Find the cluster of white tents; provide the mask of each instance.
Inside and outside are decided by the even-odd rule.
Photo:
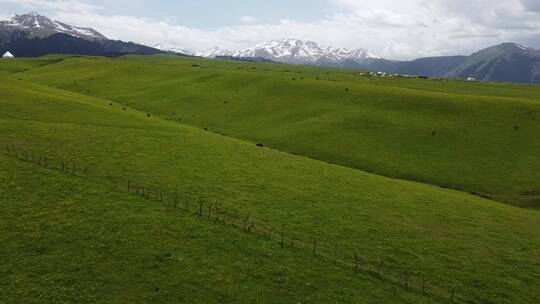
[[[2,56],[2,58],[7,59],[15,58],[14,57],[14,55],[8,51]]]

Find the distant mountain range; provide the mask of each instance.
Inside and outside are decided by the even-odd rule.
[[[15,15],[9,20],[0,22],[0,55],[8,51],[16,56],[31,57],[49,54],[68,54],[110,56],[116,56],[126,54],[141,54],[146,55],[163,54],[186,55],[213,58],[232,59],[259,62],[274,62],[290,64],[304,64],[328,67],[358,68],[391,74],[402,74],[465,79],[470,78],[485,81],[501,81],[531,83],[540,83],[540,51],[532,48],[512,43],[505,43],[485,49],[468,56],[451,56],[422,58],[410,61],[385,60],[365,49],[356,49],[352,50],[319,45],[315,42],[290,39],[274,40],[241,50],[228,50],[217,47],[203,52],[195,52],[162,44],[151,47],[130,42],[111,40],[92,28],[72,26],[35,13],[21,15]]]
[[[221,49],[217,47],[205,52],[195,53],[196,55],[209,58],[224,57],[255,58],[261,58],[273,61],[290,64],[306,64],[326,66],[328,65],[332,66],[348,60],[359,62],[371,58],[375,59],[380,58],[364,49],[349,50],[344,48],[323,47],[315,42],[295,39],[281,39],[262,43],[253,47],[237,51]]]
[[[22,15],[14,15],[9,21],[0,21],[0,54],[8,51],[16,56],[27,57],[32,57],[50,54],[71,54],[105,56],[116,56],[126,54],[142,54],[146,55],[159,54],[164,54],[169,52],[130,42],[126,42],[108,39],[97,31],[91,28],[71,26],[61,22],[52,20],[35,12]]]
[[[349,50],[321,46],[314,42],[304,41],[293,39],[285,39],[278,41],[270,41],[245,50],[233,51],[215,48],[206,52],[194,53],[198,56],[212,58],[236,58],[240,59],[257,58],[283,63],[294,64],[307,64],[330,67],[359,68],[391,74],[419,75],[435,77],[456,78],[466,79],[471,78],[483,81],[501,81],[531,83],[540,83],[540,51],[532,48],[513,43],[505,43],[485,49],[468,56],[449,56],[422,58],[410,61],[400,61],[383,59],[364,49]]]

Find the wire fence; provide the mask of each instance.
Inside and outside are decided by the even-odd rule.
[[[461,285],[457,281],[449,282],[435,281],[428,275],[414,269],[406,269],[397,263],[382,259],[372,260],[366,258],[359,252],[351,246],[344,246],[335,241],[326,240],[320,237],[312,237],[300,234],[290,229],[284,224],[276,225],[257,219],[233,206],[226,205],[216,201],[210,202],[189,193],[152,187],[134,180],[101,176],[92,170],[94,166],[75,161],[43,154],[37,154],[16,144],[5,144],[6,155],[50,169],[60,171],[65,174],[111,187],[118,191],[126,191],[136,195],[146,200],[165,204],[173,210],[181,211],[204,220],[219,224],[251,234],[261,239],[276,242],[282,248],[295,248],[309,251],[320,260],[341,267],[346,271],[365,274],[375,279],[402,287],[404,291],[416,293],[443,301],[448,301],[452,303],[475,303],[462,294],[458,294]]]

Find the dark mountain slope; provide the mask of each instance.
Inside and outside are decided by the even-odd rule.
[[[505,43],[503,44],[488,48],[473,54],[469,57],[464,62],[447,73],[446,76],[458,78],[462,78],[473,77],[479,80],[502,81],[530,83],[540,83],[540,51],[534,49],[511,43]]]

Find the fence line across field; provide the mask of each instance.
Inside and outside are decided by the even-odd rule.
[[[303,236],[299,233],[288,230],[285,224],[274,226],[265,221],[255,219],[248,213],[244,213],[234,208],[215,201],[208,202],[189,193],[176,190],[164,190],[159,187],[151,187],[130,179],[93,175],[92,166],[73,161],[33,153],[17,144],[5,144],[7,155],[51,169],[56,169],[69,175],[114,187],[117,190],[123,190],[137,195],[144,199],[167,204],[174,210],[181,210],[205,220],[226,225],[277,243],[280,248],[299,248],[312,251],[314,255],[337,266],[339,265],[356,273],[364,273],[379,280],[401,286],[408,292],[417,292],[423,295],[452,301],[468,302],[457,295],[458,284],[454,283],[431,282],[427,276],[420,273],[414,273],[409,269],[403,269],[395,265],[391,265],[383,259],[379,259],[377,262],[369,261],[354,249],[326,240],[322,237],[315,238]]]

